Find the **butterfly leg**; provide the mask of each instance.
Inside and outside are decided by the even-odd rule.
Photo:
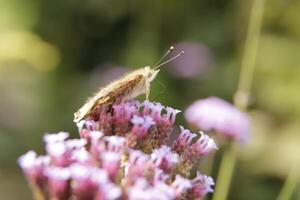
[[[146,92],[145,93],[147,102],[148,100],[149,102],[150,88],[150,81],[148,80],[146,80],[145,84],[146,88]]]
[[[149,101],[149,98],[150,90],[148,90],[150,89],[146,90],[146,100]]]

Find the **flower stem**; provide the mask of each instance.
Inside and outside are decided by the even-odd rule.
[[[238,85],[237,91],[234,97],[234,104],[239,108],[244,111],[247,109],[249,97],[250,90],[254,72],[258,46],[263,16],[264,6],[264,0],[253,0],[251,11],[249,19],[248,30],[246,38],[243,57],[241,63],[241,67]],[[229,146],[229,148],[225,150],[220,166],[216,181],[217,182],[214,197],[213,195],[213,200],[223,200],[227,199],[228,192],[230,188],[230,185],[236,161],[237,151],[237,145],[232,142]]]
[[[243,110],[247,109],[252,80],[254,72],[258,46],[259,42],[260,32],[262,23],[264,7],[264,0],[253,0],[252,8],[251,10],[249,22],[247,35],[245,43],[244,52],[241,63],[241,67],[237,91],[234,98],[234,102],[236,106]]]
[[[229,190],[230,183],[234,168],[236,160],[236,145],[233,143],[231,143],[225,151],[222,157],[222,158],[219,170],[217,177],[216,186],[216,190],[213,197],[213,200],[217,200],[228,199],[225,197],[227,197]]]
[[[282,188],[277,198],[277,200],[284,200],[291,199],[292,194],[298,182],[300,177],[300,173],[299,169],[300,165],[298,161],[291,170],[287,178],[284,183]]]

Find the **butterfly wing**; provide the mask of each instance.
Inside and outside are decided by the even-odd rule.
[[[106,104],[111,104],[115,102],[119,102],[133,98],[140,94],[134,94],[136,90],[140,88],[144,81],[145,77],[142,70],[138,69],[129,74],[126,75],[118,80],[115,81],[103,88],[93,97],[89,99],[88,100],[75,114],[74,112],[74,122],[78,123],[78,122],[89,114],[95,106],[100,106]],[[141,93],[143,92],[138,92]]]

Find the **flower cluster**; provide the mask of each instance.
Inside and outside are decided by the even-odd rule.
[[[206,131],[213,131],[217,133],[222,135],[231,140],[242,142],[246,142],[249,137],[250,128],[250,124],[248,116],[244,113],[239,110],[231,104],[219,98],[215,97],[207,97],[209,98],[199,100],[195,102],[186,109],[185,114],[186,119],[191,125],[195,126],[199,129]]]
[[[161,145],[166,143],[172,131],[172,127],[175,121],[176,115],[181,111],[169,107],[165,107],[159,103],[154,103],[147,101],[142,102],[134,101],[129,101],[124,103],[104,106],[96,107],[90,116],[87,120],[82,120],[78,125],[81,137],[88,139],[88,132],[91,130],[100,130],[106,135],[116,135],[125,137],[129,147],[142,150],[146,152],[150,152],[155,148],[160,147]]]
[[[130,101],[124,103],[95,108],[91,115],[77,124],[79,128],[81,139],[68,139],[69,135],[65,131],[57,134],[46,134],[44,138],[46,155],[38,156],[34,151],[30,151],[19,158],[19,164],[33,189],[34,193],[43,199],[74,199],[87,200],[91,199],[100,200],[157,200],[198,199],[213,191],[212,187],[214,183],[213,179],[198,172],[195,177],[190,178],[190,170],[200,157],[205,156],[217,148],[213,140],[203,133],[199,136],[181,127],[181,132],[172,145],[168,145],[176,115],[179,111],[169,107],[165,107],[158,103]]]

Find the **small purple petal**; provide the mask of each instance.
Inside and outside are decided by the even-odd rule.
[[[218,149],[213,139],[211,138],[207,135],[201,132],[201,136],[191,147],[192,151],[196,153],[198,157],[199,156],[205,156],[214,150]]]
[[[180,126],[181,132],[178,138],[177,138],[173,144],[173,150],[180,154],[184,152],[190,145],[192,141],[193,138],[196,137],[196,134],[192,133],[187,129],[184,129],[184,127]]]
[[[186,192],[186,191],[192,187],[192,184],[190,180],[179,175],[176,175],[174,182],[173,180],[172,186],[175,190],[176,195],[179,196]]]
[[[212,187],[214,186],[214,181],[211,177],[204,175],[199,172],[197,172],[197,176],[192,180],[192,185],[193,185],[191,190],[190,191],[190,195],[194,198],[202,198],[208,194],[206,193],[211,193],[214,191]]]
[[[45,134],[43,138],[44,142],[47,143],[63,142],[64,141],[69,137],[69,133],[65,132],[60,132],[56,134]]]

